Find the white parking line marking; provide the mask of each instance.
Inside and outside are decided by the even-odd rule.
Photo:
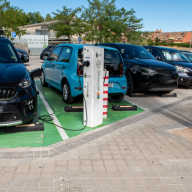
[[[128,102],[133,104],[146,111],[149,110],[145,108],[140,106],[141,105],[136,104],[131,101],[130,101],[124,97],[124,100],[128,101]]]
[[[36,87],[39,92],[39,95],[47,110],[50,115],[50,116],[54,118],[53,121],[55,125],[59,125],[57,126],[56,127],[62,138],[64,140],[69,138],[64,129],[60,128],[59,126],[60,126],[62,127],[60,123],[53,112],[48,103],[41,92],[37,86]]]

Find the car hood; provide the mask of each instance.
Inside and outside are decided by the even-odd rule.
[[[147,59],[124,59],[125,66],[127,65],[125,64],[130,64],[130,63],[135,65],[139,65],[143,67],[153,67],[164,68],[171,69],[175,69],[175,67],[171,66],[171,65],[164,62],[158,61],[159,60]]]
[[[26,68],[23,64],[17,63],[12,63],[14,64],[8,63],[10,64],[0,64],[0,83],[5,82],[12,82],[19,81],[23,79],[27,76],[28,72]]]
[[[175,65],[179,65],[184,67],[191,68],[192,70],[192,63],[188,62],[169,62],[169,64]]]
[[[23,53],[27,53],[27,52],[21,49],[17,48],[16,47],[16,51]]]

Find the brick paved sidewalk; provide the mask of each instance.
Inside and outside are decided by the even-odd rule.
[[[181,137],[171,133],[171,130],[177,128],[192,127],[191,121],[192,117],[191,108],[192,108],[191,95],[187,95],[172,99],[173,102],[168,102],[162,99],[156,106],[154,98],[154,105],[145,112],[113,124],[78,137],[70,139],[67,141],[56,144],[48,148],[34,149],[30,148],[20,149],[0,149],[0,192],[57,192],[59,191],[68,192],[149,192],[153,191],[160,192],[192,192],[192,143]],[[139,102],[144,101],[149,103],[150,101],[146,99],[139,99]],[[137,98],[135,102],[137,105]]]

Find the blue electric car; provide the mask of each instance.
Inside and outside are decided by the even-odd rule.
[[[83,61],[83,48],[84,44],[61,44],[54,48],[53,50],[46,59],[42,65],[41,68],[42,71],[41,82],[43,86],[47,86],[49,84],[62,91],[62,96],[65,103],[73,103],[75,97],[82,96],[83,92],[82,93],[83,81],[83,71],[81,68]],[[104,48],[104,63],[105,67],[109,72],[109,88],[108,92],[112,99],[118,101],[122,100],[127,90],[127,85],[126,78],[124,72],[124,65],[122,57],[118,50],[112,48]]]

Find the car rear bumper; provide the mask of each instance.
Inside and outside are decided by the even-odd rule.
[[[108,94],[111,95],[125,95],[127,91],[127,82],[125,76],[121,77],[109,78],[109,83],[113,83],[113,87],[108,88]],[[80,79],[76,79],[76,81],[70,82],[70,85],[72,97],[76,97],[82,95],[83,93],[83,91],[78,89],[80,87],[79,80]],[[84,78],[80,77],[81,85],[83,88],[83,79]]]

